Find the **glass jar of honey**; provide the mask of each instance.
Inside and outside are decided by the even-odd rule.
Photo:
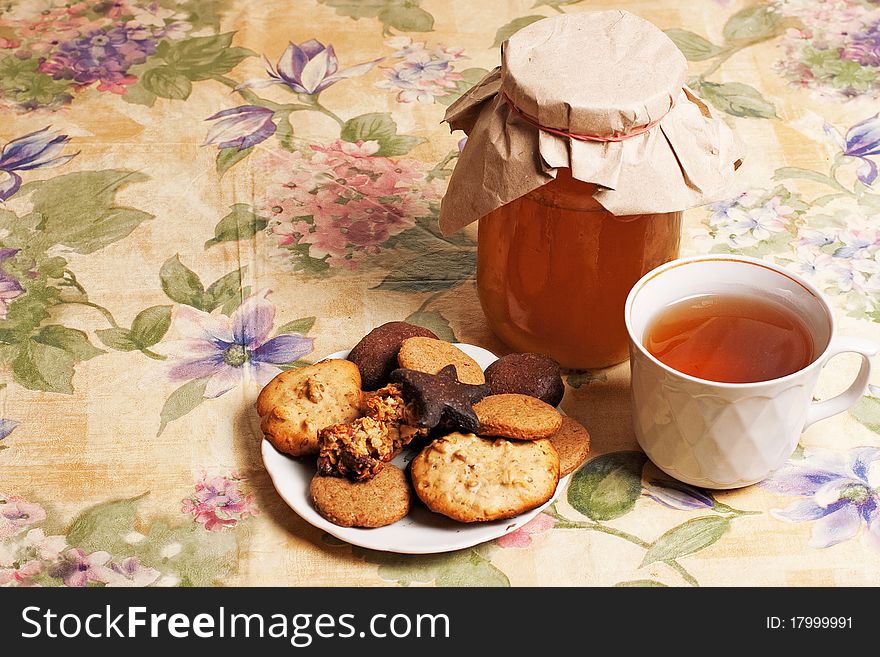
[[[469,135],[440,207],[440,230],[446,235],[478,220],[477,287],[488,326],[514,351],[546,353],[568,369],[601,368],[621,362],[628,357],[623,305],[632,285],[648,271],[678,256],[683,210],[728,196],[733,173],[740,163],[741,145],[727,126],[685,84],[688,63],[673,42],[654,25],[623,10],[561,15],[539,20],[514,33],[502,47],[502,64],[447,109],[446,122]]]
[[[480,301],[487,321],[493,332],[513,350],[548,354],[565,367],[580,369],[605,367],[626,360],[628,347],[623,309],[630,288],[646,272],[679,256],[681,212],[614,216],[592,197],[595,185],[574,180],[567,169],[561,169],[557,179],[493,211],[479,220],[477,280]]]

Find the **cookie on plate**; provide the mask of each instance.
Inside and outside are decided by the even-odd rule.
[[[452,344],[441,340],[424,337],[415,337],[404,340],[398,354],[398,361],[401,368],[410,369],[435,375],[448,365],[454,365],[459,382],[477,385],[485,383],[485,377],[482,369],[476,361]]]
[[[558,363],[546,355],[534,353],[516,353],[501,357],[486,368],[485,376],[492,389],[492,394],[503,394],[508,393],[523,394],[535,397],[554,407],[561,403],[565,390]]]
[[[356,364],[361,372],[363,390],[375,390],[385,385],[392,370],[398,367],[397,357],[404,339],[415,337],[424,337],[437,339],[436,335],[428,329],[402,321],[392,321],[375,328],[362,338],[349,353],[348,360]]]
[[[310,493],[314,506],[320,515],[334,524],[344,527],[357,527],[374,528],[391,524],[406,516],[409,511],[411,499],[410,488],[403,471],[388,463],[375,477],[367,481],[354,482],[343,478],[314,475],[310,485]]]
[[[479,435],[500,436],[522,440],[531,440],[549,438],[559,429],[562,423],[562,416],[554,407],[534,397],[520,394],[501,394],[487,396],[473,406],[480,423]]]
[[[566,476],[575,470],[587,460],[590,450],[590,434],[582,424],[568,416],[564,416],[559,430],[549,437],[557,451],[560,461],[560,476]]]
[[[416,436],[427,434],[427,430],[413,426],[414,406],[405,402],[399,386],[391,384],[372,394],[365,404],[366,414],[351,422],[335,424],[322,428],[318,433],[319,451],[317,462],[318,471],[321,475],[346,477],[352,480],[366,480],[372,478],[406,445]]]
[[[535,508],[548,501],[555,492],[559,477],[559,457],[549,440],[517,441],[479,437],[473,434],[452,433],[431,443],[412,461],[411,474],[414,488],[419,498],[433,511],[462,522],[490,521],[512,517]]]
[[[473,404],[489,394],[490,388],[485,384],[467,384],[459,381],[454,365],[447,365],[435,374],[410,369],[400,368],[392,372],[390,380],[400,384],[404,398],[412,407],[412,423],[420,427],[431,429],[438,426],[449,427],[449,431],[459,429],[469,432],[475,432],[479,427],[479,421],[473,409]]]
[[[346,360],[334,359],[324,361],[302,368],[283,372],[271,380],[261,391],[256,402],[257,411],[261,419],[261,429],[266,437],[279,451],[297,456],[318,454],[318,431],[324,427],[332,424],[350,422],[360,415],[360,374],[356,365]]]

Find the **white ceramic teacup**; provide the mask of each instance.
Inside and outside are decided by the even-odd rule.
[[[780,267],[749,257],[710,255],[675,260],[653,270],[637,282],[627,298],[625,316],[630,342],[634,431],[643,450],[660,469],[679,480],[702,487],[724,489],[742,487],[761,480],[784,463],[794,451],[803,430],[815,422],[844,411],[858,401],[865,389],[872,369],[869,357],[877,353],[878,345],[864,339],[836,335],[835,317],[826,299],[813,285]],[[652,356],[643,345],[644,333],[654,317],[671,303],[697,294],[719,294],[766,296],[790,308],[805,322],[814,342],[815,359],[801,370],[782,378],[752,383],[723,383],[704,380],[676,371]],[[861,367],[855,380],[846,391],[826,401],[812,402],[812,395],[823,366],[835,355],[850,351],[862,355]]]

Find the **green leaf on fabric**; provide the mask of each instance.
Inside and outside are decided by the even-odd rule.
[[[63,349],[31,340],[27,340],[20,345],[17,355],[12,363],[12,371],[14,380],[20,385],[28,389],[67,394],[73,394],[72,378],[74,373],[75,358]]]
[[[730,529],[730,520],[724,517],[716,516],[705,516],[690,520],[666,532],[653,543],[645,555],[640,567],[646,566],[657,561],[668,561],[692,554],[708,547],[720,539]]]
[[[876,433],[880,433],[880,398],[865,396],[855,405],[849,411],[854,418],[863,425]]]
[[[774,181],[789,179],[806,179],[826,185],[836,189],[839,188],[839,184],[826,174],[808,169],[797,167],[782,167],[776,169],[773,176]]]
[[[167,52],[162,56],[170,65],[180,70],[189,69],[199,69],[211,66],[230,47],[235,32],[228,32],[222,34],[206,36],[192,37],[171,44]]]
[[[253,150],[253,146],[240,150],[236,147],[230,148],[219,149],[216,159],[216,168],[218,175],[222,177],[226,172],[236,164],[249,156]]]
[[[142,222],[152,218],[151,214],[132,208],[114,205],[114,194],[128,184],[146,181],[148,177],[138,172],[118,170],[102,170],[71,173],[28,184],[22,187],[22,193],[30,193],[33,208],[31,215],[39,219],[35,230],[40,231],[49,245],[62,244],[81,254],[88,255],[127,236]]]
[[[492,47],[500,47],[502,43],[515,33],[524,27],[546,17],[542,15],[530,15],[522,17],[515,18],[498,29]]]
[[[645,579],[640,580],[622,581],[613,585],[617,588],[640,587],[667,587],[667,585],[655,580]]]
[[[146,493],[136,497],[105,502],[89,508],[82,512],[72,523],[66,534],[66,539],[69,545],[90,552],[101,550],[111,552],[126,551],[131,548],[124,542],[123,537],[134,530],[138,503]]]
[[[132,322],[130,337],[139,347],[144,348],[154,345],[162,339],[170,327],[171,323],[172,305],[160,305],[147,308],[139,313]]]
[[[152,107],[157,99],[157,95],[151,91],[147,90],[140,82],[127,87],[125,92],[122,96],[122,100],[128,103],[133,104],[143,105],[147,107]]]
[[[713,58],[723,52],[724,48],[716,45],[696,33],[682,29],[674,28],[665,30],[665,34],[670,38],[689,61],[702,61]]]
[[[352,546],[352,555],[369,563],[377,564],[379,577],[388,581],[394,581],[403,586],[408,586],[414,583],[427,583],[434,582],[436,586],[462,587],[466,586],[481,587],[510,587],[509,579],[503,572],[493,565],[485,549],[473,548],[440,554],[420,555],[412,555],[378,552]]]
[[[397,125],[388,112],[381,113],[370,113],[358,116],[346,121],[342,128],[340,136],[343,140],[351,142],[374,140],[378,142],[380,147],[375,155],[392,157],[403,155],[419,144],[425,142],[424,138],[397,134]]]
[[[770,4],[759,4],[741,10],[732,15],[723,27],[723,36],[730,43],[740,45],[768,39],[778,35],[784,30],[782,13],[774,11],[775,7]]]
[[[77,361],[84,361],[106,352],[91,344],[86,333],[79,330],[59,325],[47,325],[42,327],[33,338],[35,342],[59,348],[65,351]]]
[[[214,237],[204,243],[206,249],[216,244],[228,241],[238,241],[252,238],[260,231],[264,230],[268,224],[268,220],[258,215],[249,204],[237,203],[230,207],[230,212],[217,223],[214,230]]]
[[[445,106],[449,106],[463,94],[486,76],[489,71],[485,69],[475,67],[466,69],[461,72],[463,79],[456,81],[456,88],[446,95],[435,97],[435,102],[439,103]]]
[[[236,308],[244,297],[241,285],[242,277],[246,268],[243,267],[225,275],[210,285],[205,292],[203,304],[206,311],[210,312],[234,299],[237,299]]]
[[[97,329],[96,334],[98,338],[103,344],[112,349],[125,352],[137,350],[141,348],[132,336],[132,332],[128,329],[123,328]]]
[[[376,16],[384,25],[386,29],[391,28],[405,32],[428,32],[433,30],[434,18],[430,13],[419,7],[417,3],[411,0],[407,2],[397,2],[391,3]]]
[[[307,335],[315,323],[317,317],[307,317],[288,322],[279,327],[275,333],[275,335],[289,334],[293,333],[303,335]]]
[[[472,251],[442,251],[434,252],[415,258],[410,258],[391,271],[379,285],[373,288],[403,292],[427,292],[451,289],[473,278],[476,267],[476,253]]]
[[[405,32],[427,32],[433,29],[434,19],[432,15],[420,7],[420,0],[318,0],[321,4],[334,8],[338,15],[347,16],[356,20],[363,18],[377,18],[383,25],[383,32],[388,33],[391,28]]]
[[[141,78],[140,83],[145,90],[154,94],[159,97],[174,100],[187,100],[192,90],[192,83],[184,74],[169,66],[160,66],[146,70]]]
[[[157,434],[157,438],[161,435],[169,423],[183,417],[200,405],[205,399],[204,394],[209,377],[189,381],[175,390],[164,403],[160,416],[160,424]]]
[[[244,299],[250,296],[252,291],[250,286],[246,286],[241,289],[241,293],[230,296],[228,300],[221,306],[221,313],[230,317],[240,305]]]
[[[197,274],[181,263],[179,255],[175,255],[164,262],[160,270],[160,279],[162,288],[168,297],[174,301],[200,309],[205,311],[205,291],[200,279]]]
[[[432,310],[417,311],[406,317],[404,321],[430,330],[442,340],[450,342],[459,342],[449,322],[440,312]]]
[[[590,460],[573,475],[568,491],[568,503],[580,513],[594,520],[601,521],[611,520],[622,516],[632,510],[641,493],[641,473],[647,459],[644,453],[635,451],[622,451],[602,455]]]
[[[737,82],[727,83],[715,83],[707,81],[701,81],[698,86],[698,92],[715,107],[729,114],[739,117],[762,118],[778,118],[774,105],[765,99],[758,90],[749,85]]]
[[[41,322],[49,317],[48,308],[56,303],[60,295],[58,288],[52,287],[47,287],[43,284],[28,285],[27,293],[13,300],[7,307],[7,318],[0,323],[0,343],[19,343],[28,338]]]

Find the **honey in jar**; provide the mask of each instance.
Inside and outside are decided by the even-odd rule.
[[[502,47],[502,64],[447,109],[446,119],[452,128],[469,134],[441,205],[440,228],[447,235],[479,220],[477,279],[480,301],[489,327],[513,350],[545,353],[567,368],[599,368],[621,362],[628,356],[623,304],[632,285],[646,272],[678,256],[682,211],[727,196],[733,173],[741,161],[740,145],[730,130],[685,84],[688,63],[672,41],[654,25],[624,10],[561,15],[537,21],[516,32]]]
[[[479,220],[477,280],[480,300],[487,322],[494,333],[515,351],[546,353],[564,366],[577,369],[604,367],[627,359],[628,346],[623,309],[629,290],[644,273],[678,256],[681,212],[615,216],[591,197],[596,186],[575,180],[564,168],[555,180],[495,210]]]

